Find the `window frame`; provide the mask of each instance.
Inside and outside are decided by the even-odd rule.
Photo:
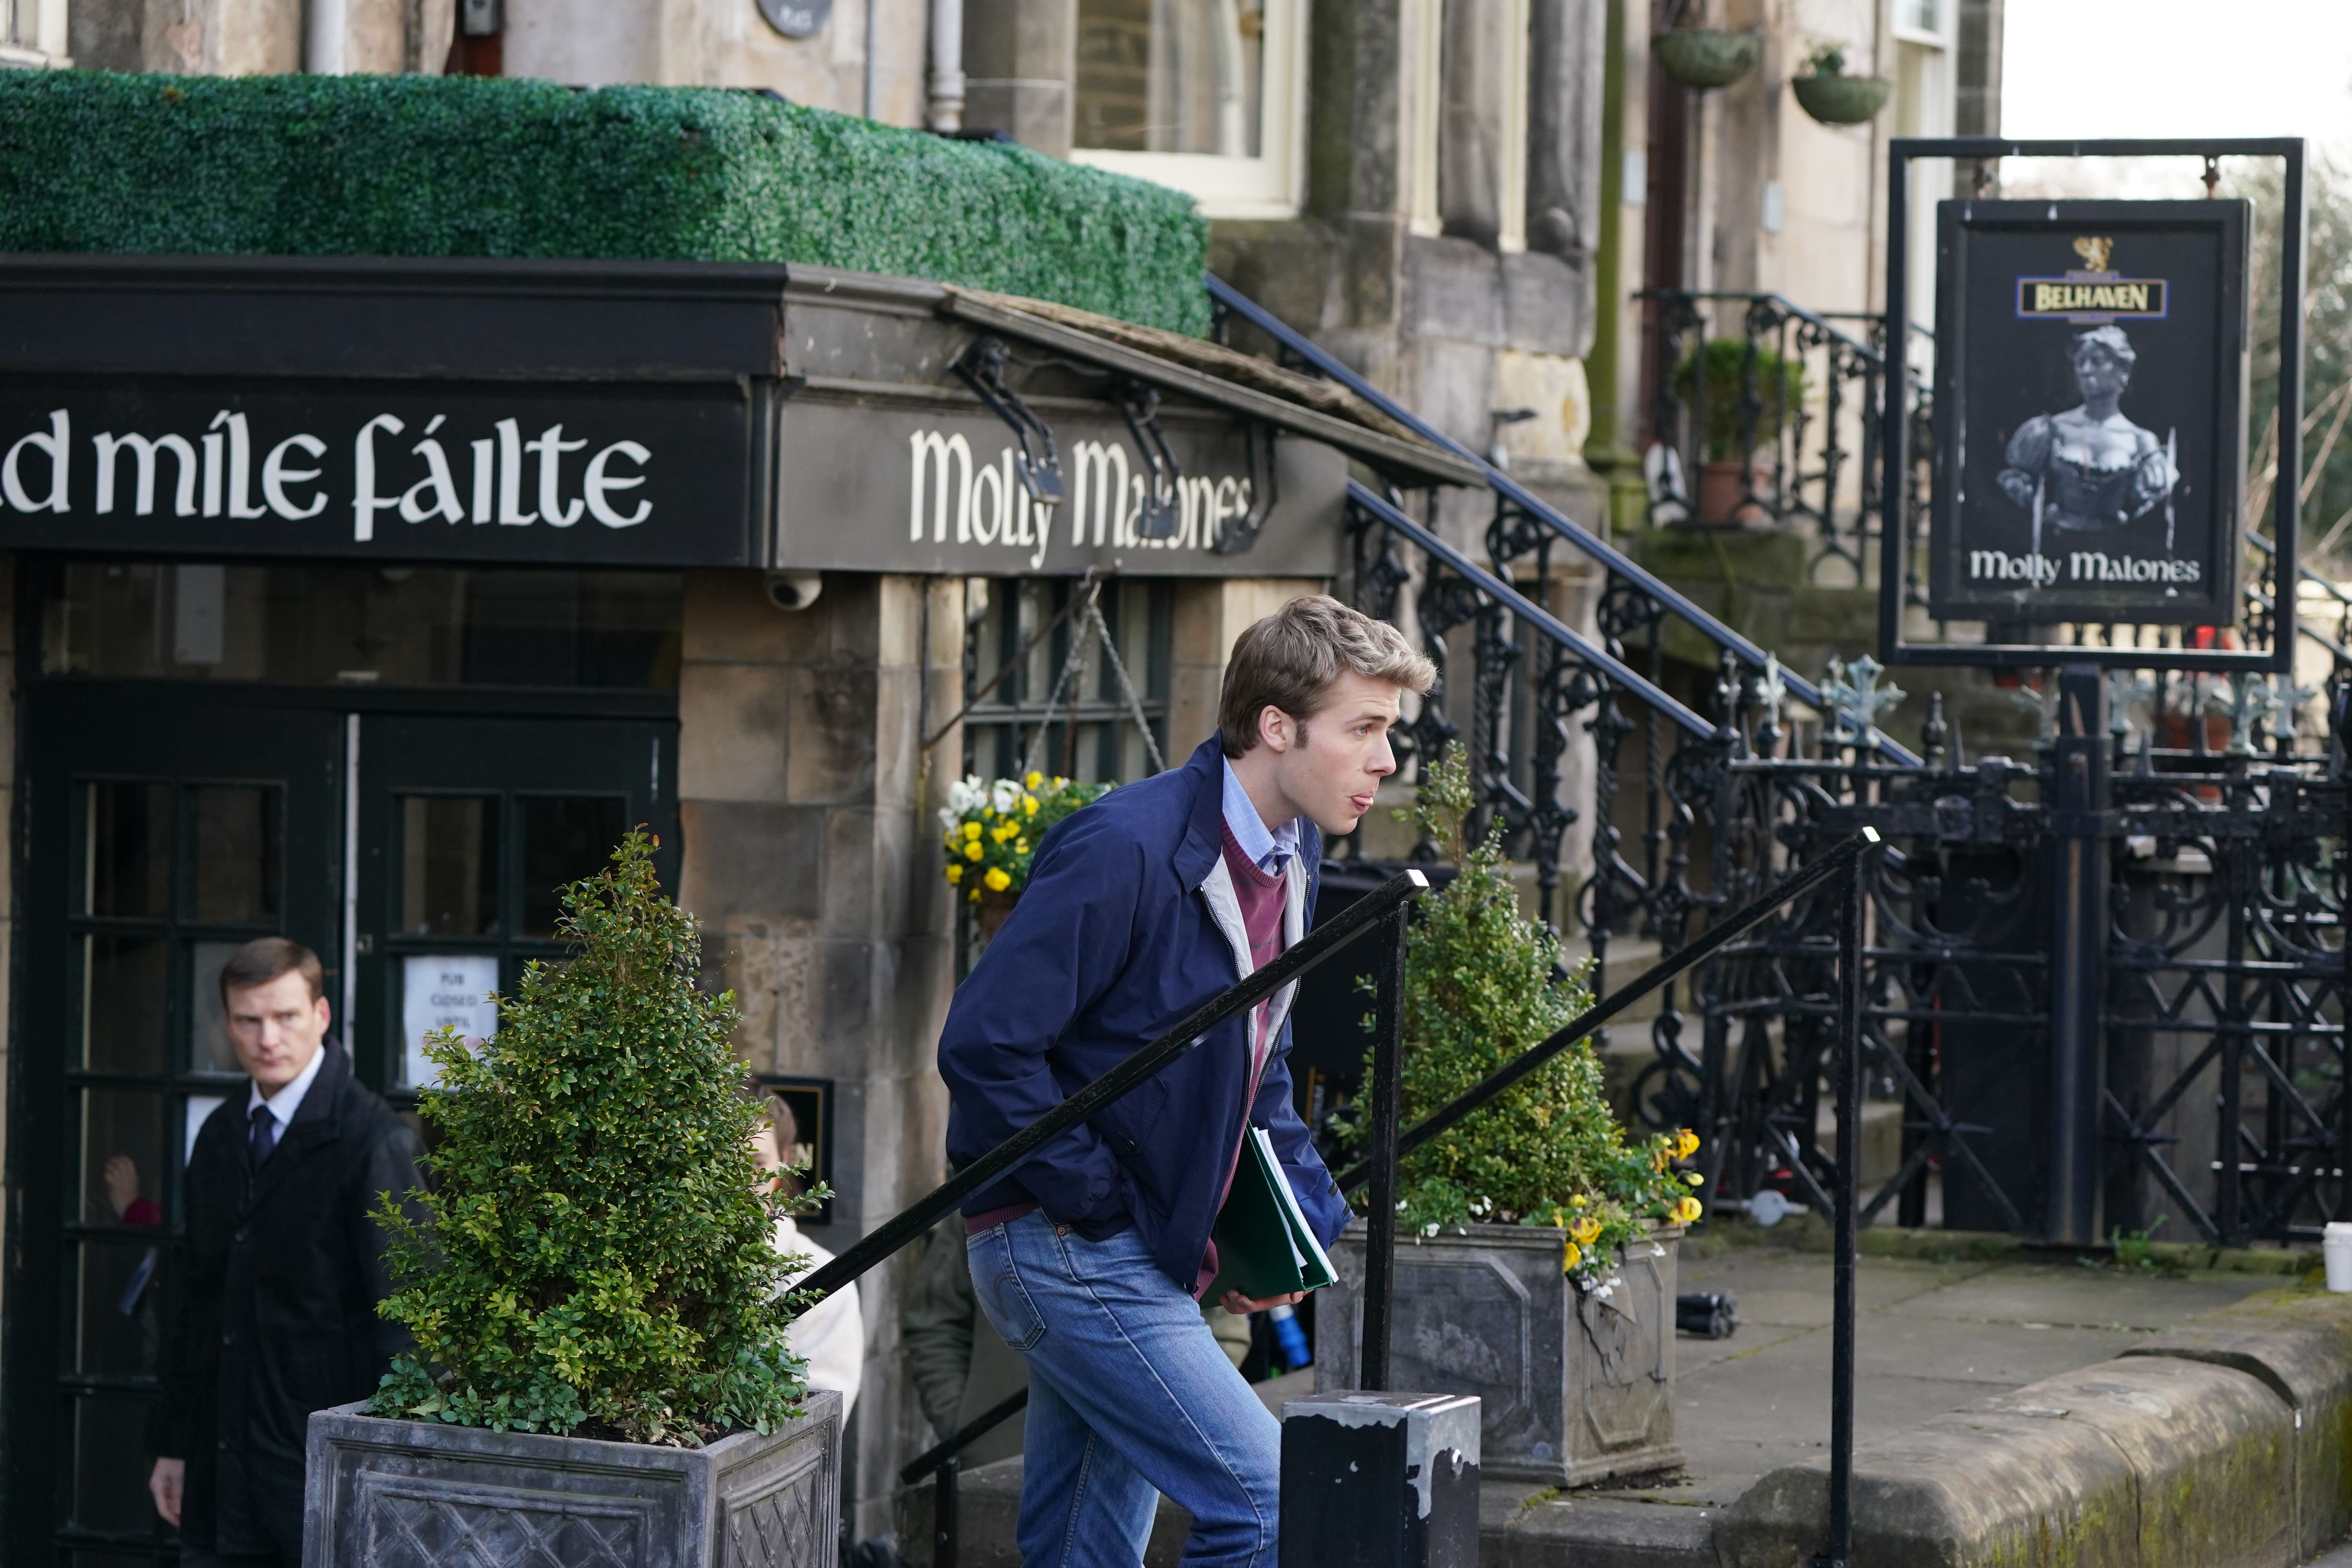
[[[1308,0],[1264,0],[1260,132],[1261,153],[1254,158],[1202,153],[1135,152],[1073,146],[1069,161],[1164,185],[1194,196],[1204,216],[1213,219],[1294,219],[1301,211],[1305,171]]]
[[[1934,29],[1921,28],[1902,20],[1906,5],[1916,5],[1919,0],[1899,0],[1895,8],[1891,31],[1896,42],[1948,51],[1956,46],[1958,0],[1930,0],[1937,6],[1941,20],[1940,27]]]

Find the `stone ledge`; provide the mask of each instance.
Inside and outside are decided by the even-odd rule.
[[[2261,1382],[2294,1410],[2295,1525],[2300,1556],[2313,1556],[2339,1541],[2352,1525],[2352,1299],[2307,1291],[2280,1290],[2263,1293],[2179,1326],[2125,1353],[2129,1357],[2168,1357],[2224,1367]]]
[[[1937,1418],[1855,1456],[1855,1559],[1888,1568],[1972,1568],[1983,1564],[2090,1568],[2282,1568],[2301,1559],[2293,1500],[2296,1459],[2294,1413],[2263,1381],[2219,1364],[2147,1355],[2084,1368]],[[1719,1520],[1715,1539],[1723,1568],[1800,1568],[1822,1546],[1827,1508],[1826,1458],[1769,1473]]]
[[[1523,1498],[1524,1489],[1487,1484],[1483,1499],[1479,1568],[1717,1568],[1716,1521],[1724,1510],[1586,1496],[1555,1499],[1544,1493]]]

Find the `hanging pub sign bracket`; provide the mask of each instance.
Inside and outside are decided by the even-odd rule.
[[[1034,503],[1058,504],[1067,498],[1055,438],[1045,423],[1019,398],[1003,379],[1008,353],[1005,342],[991,333],[975,338],[951,368],[982,402],[1013,430],[1021,448],[1014,470]],[[1042,461],[1032,445],[1033,433],[1043,454]]]
[[[1898,138],[1890,144],[1886,310],[1898,342],[1906,342],[1910,163],[1946,158],[1974,168],[1979,193],[2000,157],[2199,157],[2211,174],[2221,156],[2283,160],[2276,472],[2270,547],[2279,584],[2267,648],[2223,647],[2261,590],[2242,582],[2247,534],[2255,520],[2244,517],[2251,213],[2246,202],[2214,198],[2158,201],[1946,199],[1937,202],[1930,495],[1924,518],[1912,515],[1912,401],[1890,395],[1882,415],[1886,520],[1881,562],[1880,658],[1886,665],[2044,666],[2056,660],[2139,668],[2291,670],[2294,656],[2301,399],[2305,149],[2301,139],[2042,142]],[[2081,628],[2179,626],[2179,647],[2129,646],[2084,634],[2065,648],[2021,639],[2021,628],[2065,624]],[[1935,620],[1984,625],[1985,638],[1971,643],[1906,641],[1903,621],[1922,578]],[[1895,374],[1907,376],[1907,355],[1895,352]]]
[[[1227,517],[1217,536],[1213,548],[1218,554],[1234,555],[1250,552],[1279,500],[1278,468],[1275,447],[1278,431],[1261,421],[1248,421],[1244,426],[1251,496],[1246,511]]]
[[[1181,521],[1179,497],[1181,474],[1175,456],[1158,420],[1160,395],[1155,387],[1129,379],[1113,387],[1113,398],[1129,430],[1145,471],[1137,477],[1141,488],[1135,531],[1139,538],[1162,540],[1176,536]]]

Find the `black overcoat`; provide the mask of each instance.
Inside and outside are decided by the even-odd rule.
[[[167,1339],[163,1386],[152,1438],[157,1454],[185,1458],[182,1540],[220,1552],[275,1552],[289,1563],[300,1561],[305,1433],[310,1412],[368,1396],[409,1339],[404,1327],[378,1318],[373,1306],[393,1289],[386,1268],[387,1236],[371,1215],[382,1193],[392,1192],[416,1220],[422,1213],[407,1195],[421,1184],[417,1134],[352,1075],[345,1051],[328,1042],[325,1061],[277,1146],[256,1172],[247,1146],[247,1092],[234,1091],[199,1130],[185,1177],[186,1246],[183,1308]]]

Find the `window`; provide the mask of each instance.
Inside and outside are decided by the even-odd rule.
[[[1895,25],[1895,35],[1901,41],[1943,47],[1949,47],[1957,16],[1958,0],[1897,0]]]
[[[1044,772],[1094,782],[1133,782],[1155,771],[1118,675],[1104,654],[1099,635],[1085,628],[1073,664],[1072,639],[1081,632],[1080,616],[1073,614],[1041,639],[1035,634],[1055,622],[1081,587],[1074,580],[987,580],[987,597],[967,621],[966,693],[976,692],[1009,662],[1016,663],[972,708],[963,725],[966,772],[992,778],[1018,776],[1026,763]],[[1184,759],[1169,755],[1168,698],[1173,604],[1173,586],[1164,580],[1117,582],[1104,587],[1101,599],[1102,617],[1163,761],[1173,766]]]
[[[0,68],[69,68],[71,61],[67,58],[68,13],[68,0],[0,0]]]
[[[677,682],[684,577],[675,573],[599,571],[173,563],[110,561],[44,566],[41,671],[46,675],[317,684],[663,688]]]
[[[1302,133],[1305,0],[1079,0],[1073,159],[1175,187],[1196,196],[1212,217],[1290,216],[1297,211]]]

